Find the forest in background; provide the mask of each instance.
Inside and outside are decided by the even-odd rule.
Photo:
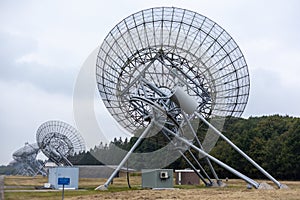
[[[222,132],[227,137],[261,166],[273,176],[279,179],[290,180],[300,180],[300,118],[287,116],[273,115],[272,116],[252,117],[247,119],[241,118],[231,118],[227,119]],[[118,148],[129,150],[136,140],[136,136],[129,139],[116,138],[109,144],[100,144],[94,148],[70,158],[71,162],[76,165],[97,164],[106,164],[117,165],[127,152],[119,153]],[[223,140],[219,138],[217,143],[210,153],[210,154],[241,172],[253,178],[265,178],[260,172]],[[152,152],[163,147],[168,142],[162,133],[155,136],[145,139],[135,152]],[[181,169],[190,168],[186,161],[181,157],[164,168]],[[130,168],[141,169],[146,166],[141,165],[148,158],[135,158],[141,160],[135,160],[134,156],[129,161]],[[234,175],[224,169],[213,163],[214,168],[221,177],[234,177]],[[207,129],[202,123],[197,133],[200,139],[206,133]],[[158,158],[150,162],[162,162],[167,155],[163,155]]]
[[[224,124],[223,133],[228,138],[274,177],[283,180],[300,180],[300,118],[287,116],[273,115],[272,116],[252,117],[247,119],[241,118],[228,118]],[[109,144],[104,144],[101,142],[96,146],[89,150],[68,158],[75,165],[100,165],[104,164],[117,165],[127,152],[119,149],[129,150],[138,138],[133,137],[131,138],[116,138]],[[223,140],[219,138],[217,143],[210,153],[213,156],[248,176],[252,178],[265,178],[260,172]],[[135,151],[140,153],[147,152],[153,152],[163,147],[169,142],[163,134],[157,134],[157,135],[144,139]],[[159,162],[163,162],[168,155],[161,155],[149,161],[147,157],[139,157],[131,156],[127,164],[130,168],[139,169],[145,168],[145,161],[152,163]],[[179,169],[191,168],[182,157],[169,164],[164,168]],[[213,163],[213,165],[218,175],[222,178],[227,177],[232,178],[235,176],[224,169]],[[208,130],[205,125],[200,124],[197,134],[201,140]],[[11,166],[0,166],[0,174],[10,174],[13,170]],[[202,158],[200,162],[207,170],[207,167]],[[190,158],[190,155],[186,154],[185,155]]]

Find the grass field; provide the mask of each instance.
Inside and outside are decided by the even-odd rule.
[[[175,186],[175,190],[157,190],[141,189],[141,176],[133,176],[129,178],[132,188],[133,189],[129,189],[126,181],[126,177],[115,178],[113,185],[109,185],[109,190],[105,191],[95,191],[94,188],[105,182],[105,179],[80,179],[79,184],[79,190],[73,191],[65,191],[65,199],[71,199],[75,200],[84,199],[186,199],[190,200],[195,199],[264,199],[268,200],[275,199],[294,199],[292,200],[300,199],[300,182],[284,181],[281,182],[288,185],[289,189],[262,190],[252,189],[247,189],[244,181],[235,179],[231,179],[226,183],[228,187],[220,188],[208,188],[203,185],[195,186]],[[56,199],[61,199],[61,191],[37,190],[36,191],[35,186],[41,186],[47,182],[47,178],[39,177],[6,176],[4,181],[5,185],[5,199],[12,199],[16,200],[21,199],[45,199],[49,200]]]

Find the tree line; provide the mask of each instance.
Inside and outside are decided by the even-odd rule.
[[[230,118],[226,119],[222,132],[227,137],[274,177],[278,179],[291,180],[300,180],[300,118],[287,116],[273,115],[272,116],[252,117],[247,119],[241,118]],[[74,165],[118,165],[127,152],[137,140],[136,136],[129,139],[116,138],[108,144],[98,143],[100,144],[91,149],[68,158]],[[223,140],[219,139],[215,146],[211,151],[210,154],[239,171],[252,178],[265,178],[260,172]],[[153,163],[163,163],[169,157],[176,155],[179,158],[170,163],[166,163],[165,168],[178,169],[191,168],[184,158],[176,153],[178,153],[176,149],[170,149],[167,154],[154,157],[140,156],[137,154],[131,156],[126,164],[129,168],[139,169],[148,168],[152,166],[144,166]],[[169,143],[169,139],[163,134],[157,134],[147,138],[146,137],[134,152],[141,153],[154,152],[164,147]],[[225,177],[234,178],[233,174],[213,163],[213,165],[218,175],[223,178]],[[207,131],[207,127],[200,122],[197,134],[202,141]],[[0,174],[8,174],[15,169],[9,166],[0,166]],[[205,169],[208,169],[204,162],[204,158],[199,161]],[[184,153],[190,159],[191,155]],[[190,150],[196,155],[196,151]],[[194,166],[198,163],[193,162]],[[169,134],[170,139],[173,139]]]
[[[247,119],[241,118],[230,118],[226,119],[222,133],[227,137],[261,166],[273,176],[278,179],[293,180],[300,180],[300,118],[287,116],[273,115],[272,116],[252,117]],[[69,158],[74,165],[99,165],[104,164],[117,165],[136,141],[138,137],[133,137],[129,139],[116,138],[109,144],[105,144],[101,143],[88,151],[79,154]],[[260,172],[223,140],[219,139],[216,145],[212,150],[210,154],[248,176],[255,178],[265,178]],[[162,134],[155,134],[157,135],[144,139],[135,152],[143,153],[144,152],[153,152],[165,146],[170,141]],[[145,157],[131,156],[127,164],[132,168],[140,169],[144,168],[143,163],[148,163]],[[179,169],[189,168],[190,167],[181,155],[177,160],[166,166],[166,168]],[[234,177],[234,175],[213,163],[214,168],[220,177]],[[208,129],[201,123],[197,133],[199,138],[203,138]],[[162,162],[164,159],[163,155],[153,159],[150,163],[157,162]],[[203,163],[203,159],[199,162]],[[191,155],[185,155],[188,157]]]

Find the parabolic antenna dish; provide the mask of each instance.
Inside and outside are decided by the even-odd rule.
[[[229,34],[220,26],[205,16],[188,10],[171,7],[160,7],[140,11],[126,18],[116,25],[109,33],[102,44],[98,53],[96,74],[99,92],[105,105],[117,122],[131,132],[147,127],[148,123],[146,115],[152,107],[143,102],[132,101],[132,97],[139,97],[150,100],[171,111],[173,105],[168,103],[165,97],[171,94],[177,86],[182,87],[188,95],[195,99],[198,104],[197,110],[203,117],[218,116],[234,116],[239,117],[243,112],[248,101],[249,89],[249,77],[247,65],[241,50]]]
[[[39,147],[36,142],[33,144],[25,143],[25,146],[19,149],[13,153],[13,158],[15,162],[10,163],[16,170],[16,174],[23,175],[33,176],[39,174],[45,175],[46,173],[41,161],[36,160],[37,155],[39,152]]]
[[[37,143],[31,144],[26,143],[25,146],[19,149],[13,153],[13,158],[16,160],[26,159],[31,156],[35,158],[39,151],[39,147],[38,147]]]
[[[165,136],[178,152],[185,160],[207,187],[216,185],[198,161],[203,157],[211,173],[214,177],[218,186],[223,185],[212,165],[211,161],[226,169],[256,188],[259,188],[260,184],[209,154],[203,147],[207,142],[207,134],[212,138],[209,143],[220,137],[281,189],[283,185],[275,179],[225,136],[221,132],[218,128],[207,119],[223,121],[228,116],[240,117],[247,105],[250,84],[247,64],[241,51],[236,43],[228,33],[216,23],[204,16],[188,10],[171,7],[160,7],[140,11],[124,19],[111,30],[100,47],[97,59],[96,74],[99,92],[106,107],[119,124],[137,136],[137,140],[103,186],[101,185],[95,189],[106,189],[112,180],[134,151],[143,141],[147,137],[155,132]],[[209,128],[202,143],[197,134],[197,127],[193,127],[194,119],[199,119]],[[192,149],[199,154],[198,159],[194,154],[190,149]],[[160,161],[162,156],[170,154],[159,154]],[[193,139],[189,138],[190,133]],[[196,169],[201,169],[199,173]]]
[[[85,145],[84,141],[82,137],[76,129],[70,125],[64,122],[58,121],[47,121],[40,126],[37,131],[36,137],[38,145],[42,151],[49,159],[49,160],[54,162],[58,165],[64,164],[65,165],[72,165],[67,158],[68,156],[72,156],[76,153],[80,152],[85,151]]]

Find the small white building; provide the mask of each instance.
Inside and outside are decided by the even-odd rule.
[[[79,175],[79,168],[77,167],[52,167],[54,168],[49,168],[48,179],[48,181],[54,189],[62,189],[63,187],[63,185],[58,185],[58,178],[70,178],[70,182],[69,184],[64,186],[65,189],[78,189]]]

